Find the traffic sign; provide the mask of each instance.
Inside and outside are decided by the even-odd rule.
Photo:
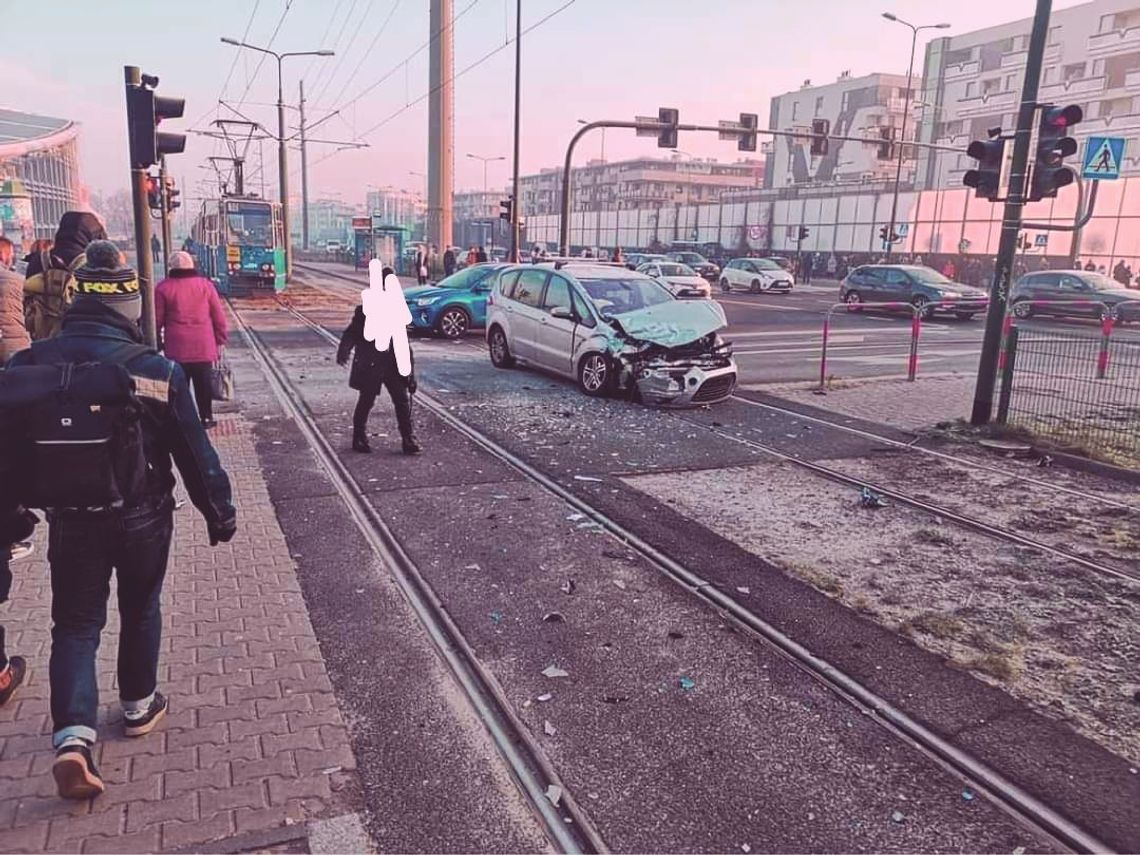
[[[721,140],[736,140],[743,133],[747,130],[741,123],[728,120],[718,120],[718,138]]]
[[[897,223],[896,225],[895,234],[900,237],[906,237],[909,233],[909,223]]]
[[[1048,234],[1039,234],[1035,236],[1034,243],[1036,247],[1048,247]]]
[[[1114,180],[1119,179],[1122,165],[1125,143],[1125,139],[1120,137],[1090,136],[1087,141],[1082,173],[1082,178],[1098,180]]]
[[[655,137],[659,134],[660,124],[658,117],[635,116],[635,121],[640,125],[651,125],[654,127],[638,127],[636,130],[636,136],[643,137],[641,136]]]

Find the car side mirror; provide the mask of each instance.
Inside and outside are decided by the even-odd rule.
[[[574,320],[575,317],[573,312],[570,308],[562,306],[556,306],[550,309],[549,313],[552,317],[567,320]]]

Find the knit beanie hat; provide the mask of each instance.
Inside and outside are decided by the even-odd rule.
[[[141,298],[136,271],[124,265],[121,252],[112,242],[105,240],[94,240],[85,249],[86,260],[84,264],[75,271],[76,297],[89,296],[99,300],[128,319],[137,322],[141,315]]]

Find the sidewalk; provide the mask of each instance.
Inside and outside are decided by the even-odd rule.
[[[319,851],[310,836],[331,826],[311,821],[339,817],[356,810],[355,762],[287,548],[258,465],[249,425],[239,413],[224,413],[211,436],[233,483],[240,528],[232,543],[210,548],[202,519],[189,503],[175,514],[175,534],[163,599],[163,648],[158,685],[170,698],[170,712],[164,723],[148,737],[129,741],[121,735],[114,670],[118,619],[113,596],[99,657],[100,735],[94,758],[107,783],[107,793],[87,803],[59,800],[51,774],[48,660],[50,645],[50,587],[46,566],[47,525],[38,527],[34,557],[12,565],[15,579],[10,604],[0,608],[0,619],[8,628],[9,651],[29,659],[29,680],[0,713],[0,851],[151,852],[191,848],[232,851],[288,844],[288,851]],[[355,815],[339,822],[355,824]]]

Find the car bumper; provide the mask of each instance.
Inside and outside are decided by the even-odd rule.
[[[730,360],[728,366],[716,368],[704,368],[694,365],[668,365],[646,366],[640,369],[634,381],[642,402],[655,406],[683,408],[715,403],[732,396],[737,380],[737,368],[734,360]]]
[[[408,325],[408,329],[430,330],[434,328],[436,317],[436,313],[434,307],[422,307],[409,304],[408,308],[412,316],[412,323]]]
[[[938,303],[934,310],[935,313],[946,314],[953,314],[970,313],[977,314],[987,311],[989,303],[988,299],[963,299],[959,300],[944,300]]]

